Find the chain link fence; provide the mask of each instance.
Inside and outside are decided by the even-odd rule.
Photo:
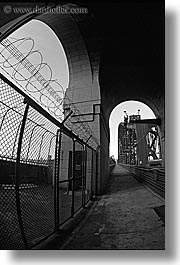
[[[0,183],[0,249],[30,249],[59,229],[62,224],[74,216],[77,211],[85,206],[88,201],[94,197],[96,190],[96,151],[61,123],[52,118],[48,113],[4,77],[0,74]]]

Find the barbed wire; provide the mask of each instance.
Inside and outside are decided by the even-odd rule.
[[[39,103],[49,111],[55,118],[61,122],[65,121],[66,126],[75,133],[82,139],[86,142],[88,140],[89,144],[97,146],[98,142],[86,120],[82,115],[82,114],[72,101],[69,98],[64,88],[58,81],[53,79],[53,75],[51,67],[43,61],[43,56],[40,51],[35,49],[35,41],[31,37],[21,38],[15,38],[9,37],[2,41],[0,47],[0,67],[24,90]],[[72,113],[67,120],[65,119],[70,112]]]

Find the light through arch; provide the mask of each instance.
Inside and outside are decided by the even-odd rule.
[[[138,114],[138,110],[140,110],[140,114],[142,119],[151,119],[156,118],[154,112],[145,104],[141,102],[137,101],[129,100],[131,101],[126,101],[121,103],[115,107],[112,111],[110,115],[109,121],[110,135],[110,156],[114,156],[117,160],[118,158],[118,129],[119,123],[123,122],[124,120],[124,111],[126,111],[128,115]]]
[[[34,99],[44,107],[52,114],[56,116],[61,120],[64,116],[63,111],[63,101],[65,94],[65,92],[69,85],[69,70],[67,58],[63,47],[59,39],[53,30],[44,22],[35,19],[25,24],[15,31],[6,39],[2,41],[2,45],[0,47],[0,65],[4,75],[13,83]]]
[[[49,64],[49,65],[52,69],[53,73],[53,79],[57,79],[63,87],[65,90],[68,86],[69,82],[69,70],[67,58],[65,52],[65,51],[59,39],[56,35],[54,31],[45,23],[39,20],[34,19],[29,22],[25,24],[11,34],[10,37],[19,38],[27,37],[31,37],[35,42],[35,50],[39,50],[42,53],[43,57],[43,61]]]

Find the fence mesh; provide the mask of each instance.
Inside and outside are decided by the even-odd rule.
[[[82,195],[83,197],[83,164],[84,154],[83,145],[78,142],[75,142],[74,165],[74,188],[73,186],[74,192],[74,209],[75,213],[82,205],[83,201]]]
[[[85,183],[85,202],[86,204],[89,200],[91,195],[91,190],[92,174],[92,149],[91,149],[87,147],[86,150],[86,166]]]
[[[58,128],[43,116],[32,108],[30,107],[27,118],[23,136],[20,162],[21,160],[20,171],[20,188],[20,196],[22,217],[26,236],[29,246],[32,246],[48,235],[53,232],[54,228],[54,209],[53,211],[54,203],[53,178],[53,174],[56,132]]]
[[[96,152],[90,148],[82,141],[77,141],[71,133],[67,134],[62,130],[60,144],[61,145],[57,145],[57,138],[59,127],[49,120],[47,115],[43,114],[33,106],[29,106],[27,116],[25,115],[27,104],[23,95],[18,92],[4,81],[0,78],[0,173],[0,249],[18,249],[31,248],[54,232],[55,227],[59,226],[69,219],[77,211],[88,202],[95,189]],[[55,181],[55,155],[60,152],[56,165],[59,169],[58,174],[58,182]],[[58,214],[57,212],[56,207],[58,207]],[[57,197],[59,202],[57,204]]]
[[[19,127],[21,123],[22,118],[21,114],[24,110],[23,98],[18,94],[14,90],[1,80],[0,81],[0,167],[1,171],[0,176],[0,237],[0,249],[16,249],[23,248],[24,245],[22,239],[18,219],[16,207],[16,203],[15,180],[14,175],[15,169],[16,147],[16,142],[18,137],[19,131]]]
[[[59,187],[59,197],[60,205],[59,209],[60,223],[61,224],[66,220],[70,218],[72,214],[72,164],[73,144],[73,139],[63,133],[62,136],[61,148],[60,159],[60,166]]]
[[[30,107],[26,121],[22,142],[22,146],[21,150],[18,180],[19,190],[19,200],[23,225],[29,248],[51,233],[54,227],[53,200],[53,188],[52,184],[53,176],[53,169],[55,146],[55,138],[57,127],[35,110]],[[15,170],[17,155],[17,150],[19,135],[25,108],[24,97],[17,93],[16,91],[1,80],[0,82],[1,108],[0,147],[1,145],[0,153],[1,175],[0,181],[1,185],[1,213],[4,217],[0,219],[2,223],[1,240],[3,248],[18,248],[23,248],[21,234],[19,230],[17,213],[16,206],[17,201],[16,197],[15,174]],[[8,237],[8,233],[4,231],[4,226],[7,226],[10,235],[7,241],[4,236]],[[20,235],[13,237],[14,233],[17,234]],[[14,231],[18,229],[17,233]]]

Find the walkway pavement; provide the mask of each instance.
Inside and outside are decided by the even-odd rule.
[[[157,195],[140,183],[126,170],[117,164],[114,169],[106,191],[97,203],[91,213],[76,231],[74,235],[65,243],[62,249],[137,249],[135,250],[144,249],[165,249],[165,228],[163,222],[155,212],[154,208],[164,205],[164,199]]]

